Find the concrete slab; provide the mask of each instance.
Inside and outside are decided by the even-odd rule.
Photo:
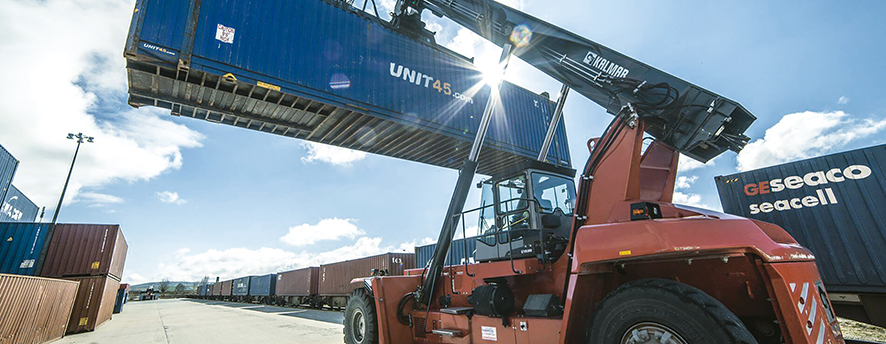
[[[182,299],[132,302],[125,305],[123,313],[114,315],[112,320],[100,326],[93,332],[66,336],[55,344],[88,344],[121,343],[142,344],[165,343],[207,344],[246,343],[342,343],[341,312],[311,310],[231,303]]]

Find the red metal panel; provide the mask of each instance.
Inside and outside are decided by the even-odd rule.
[[[283,272],[277,274],[276,295],[283,296],[306,296],[318,294],[319,272],[319,267],[309,267],[306,268]]]
[[[89,331],[93,331],[100,325],[111,318],[116,300],[117,291],[119,287],[119,281],[110,276],[88,276],[84,277],[75,277],[65,278],[68,280],[81,282],[78,290],[77,295],[67,328],[67,333],[76,333]]]
[[[49,342],[62,338],[65,333],[78,288],[77,282],[54,279],[16,275],[0,274],[0,343],[20,343],[24,344]]]
[[[73,224],[60,224],[55,227],[47,252],[41,275],[47,277],[63,277],[111,275],[119,280],[122,276],[128,246],[119,225]]]
[[[403,275],[405,270],[414,268],[415,264],[415,253],[387,253],[381,255],[322,265],[320,267],[320,279],[319,288],[320,294],[325,296],[346,295],[350,293],[351,289],[350,281],[355,278],[365,277],[369,277],[372,269],[386,269],[390,275]]]

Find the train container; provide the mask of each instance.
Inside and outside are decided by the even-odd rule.
[[[886,144],[729,175],[715,177],[724,212],[777,224],[790,233],[797,241],[815,254],[816,262],[837,314],[849,318],[886,327],[886,207],[886,168]]]
[[[227,280],[221,282],[221,287],[220,294],[219,294],[222,298],[223,299],[229,299],[232,295],[234,280]]]
[[[18,188],[11,184],[1,205],[0,206],[0,222],[35,222],[39,212],[39,207],[19,190]]]
[[[253,301],[265,304],[270,304],[276,292],[277,278],[277,274],[269,274],[267,275],[250,277],[249,294],[251,302]]]
[[[379,255],[334,263],[321,265],[320,270],[319,292],[326,305],[334,308],[346,306],[347,298],[352,289],[350,282],[356,278],[371,276],[373,270],[379,270],[388,275],[403,275],[405,269],[411,269],[415,267],[415,253],[387,253]]]
[[[48,277],[67,277],[91,275],[96,276],[108,274],[118,279],[122,277],[128,246],[119,225],[81,224],[60,224],[55,226],[50,242],[42,269],[41,275]]]
[[[474,262],[474,255],[476,248],[476,237],[470,237],[466,239],[457,239],[453,240],[451,246],[444,263],[446,265],[455,265]],[[428,244],[430,245],[419,246],[415,246],[416,268],[424,268],[432,258],[437,244]]]
[[[73,281],[7,274],[0,274],[0,341],[7,343],[34,344],[51,342],[63,337],[67,329],[78,288],[78,282]]]
[[[233,284],[231,294],[233,296],[249,296],[250,286],[250,281],[252,276],[248,276],[244,277],[233,279]]]
[[[192,118],[457,169],[469,151],[490,92],[482,73],[469,59],[431,43],[415,41],[392,30],[378,20],[340,0],[291,1],[287,0],[206,2],[183,0],[140,0],[136,4],[124,53],[127,63],[130,106],[155,106],[169,109],[172,115]],[[553,113],[553,104],[547,95],[540,95],[504,81],[499,92],[500,115],[493,118],[480,159],[479,173],[490,175],[513,163],[537,157]],[[561,120],[548,157],[550,163],[571,167],[565,128]]]
[[[51,224],[45,223],[35,223],[1,222],[0,227],[0,260],[0,273],[4,273],[35,276],[39,274],[40,269],[51,230]]]
[[[130,288],[129,284],[121,283],[118,288],[114,307],[113,314],[117,314],[122,312],[124,304],[127,302],[129,295]]]
[[[75,302],[67,328],[67,333],[76,333],[92,331],[105,322],[111,319],[115,304],[119,287],[119,280],[111,276],[83,276],[81,277],[68,277],[63,279],[80,282]]]
[[[318,307],[317,302],[320,300],[316,297],[319,293],[319,267],[310,267],[289,271],[277,273],[276,296],[275,301],[280,305],[306,305],[314,307]]]
[[[19,162],[14,156],[1,145],[0,146],[0,200],[5,200],[10,187],[11,187],[11,183],[17,169]]]

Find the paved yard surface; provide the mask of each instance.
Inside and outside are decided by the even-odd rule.
[[[62,344],[79,343],[125,343],[129,344],[164,343],[217,344],[240,343],[342,343],[342,312],[312,310],[209,301],[181,299],[165,300],[131,302],[125,305],[123,313],[114,315],[113,319],[100,326],[94,332],[70,335],[54,343]]]

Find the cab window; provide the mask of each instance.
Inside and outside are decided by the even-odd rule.
[[[533,187],[535,199],[538,203],[540,213],[552,213],[558,209],[566,215],[572,215],[574,210],[575,194],[574,184],[572,180],[558,176],[533,171],[532,176]]]

